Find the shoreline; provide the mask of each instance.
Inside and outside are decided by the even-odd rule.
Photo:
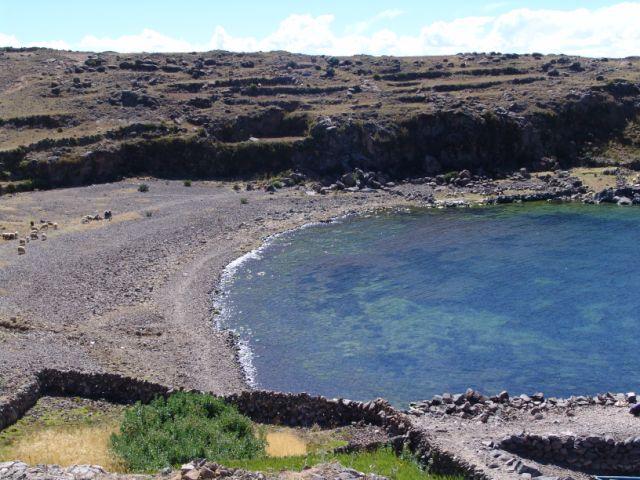
[[[522,205],[529,204],[530,208],[546,205],[561,204],[587,206],[602,208],[623,208],[614,204],[604,203],[597,205],[577,199],[569,199],[560,197],[555,199],[503,202],[499,202],[494,198],[481,201],[472,201],[463,203],[432,205],[420,205],[412,204],[381,207],[363,210],[333,217],[327,220],[306,223],[274,233],[270,234],[263,238],[258,246],[236,258],[224,267],[215,288],[220,292],[212,297],[212,310],[219,313],[213,315],[215,327],[223,332],[230,332],[237,352],[237,361],[243,373],[248,387],[252,389],[265,390],[272,390],[266,386],[259,385],[256,378],[258,373],[257,368],[252,361],[254,353],[251,348],[251,334],[244,335],[228,325],[229,320],[234,311],[229,311],[224,299],[228,291],[229,285],[242,267],[245,262],[262,259],[262,255],[277,239],[306,228],[331,225],[345,219],[354,218],[362,218],[370,214],[386,214],[391,215],[409,211],[414,212],[418,211],[428,212],[433,210],[495,208],[505,207],[509,205]],[[625,392],[604,392],[597,390],[587,392],[583,391],[557,396],[559,400],[583,396],[589,397],[607,394],[619,395]],[[414,410],[413,405],[428,404],[428,400],[421,398],[410,398],[402,405],[393,405],[404,412]],[[533,395],[541,389],[534,388],[527,392],[519,392],[523,395]],[[495,397],[500,392],[496,391],[490,394]],[[632,391],[634,386],[630,385],[627,391]],[[314,395],[325,395],[319,391]],[[360,402],[368,399],[359,399]]]
[[[116,183],[69,189],[24,193],[4,198],[7,211],[35,209],[18,220],[0,210],[0,226],[24,230],[42,204],[54,205],[47,213],[60,224],[60,231],[50,233],[50,241],[29,246],[27,255],[17,256],[12,242],[0,242],[0,279],[13,287],[0,293],[0,339],[9,345],[0,351],[0,393],[26,373],[47,366],[62,368],[71,367],[129,375],[169,384],[224,393],[237,392],[252,386],[251,375],[246,375],[242,357],[249,354],[230,330],[216,328],[220,289],[229,270],[268,244],[271,238],[299,228],[372,211],[412,208],[480,207],[498,203],[496,195],[477,196],[472,188],[440,187],[407,181],[392,189],[317,194],[301,185],[283,189],[275,194],[256,189],[240,193],[226,182],[201,182],[188,189],[176,182],[151,179],[151,193],[140,194],[135,189],[137,178]],[[584,200],[584,196],[567,196],[564,188],[554,189],[536,178],[518,183],[510,179],[504,188],[538,192],[525,198],[537,199],[540,193],[566,200]],[[116,212],[113,221],[77,225],[82,212],[98,210],[106,204]],[[242,206],[240,200],[246,195],[249,205]],[[517,202],[523,199],[511,196],[508,200]]]
[[[91,203],[95,209],[105,197],[117,205],[113,222],[78,227],[76,213],[60,223],[60,232],[51,232],[48,241],[30,245],[28,255],[16,256],[12,242],[0,242],[0,279],[11,280],[11,292],[0,291],[0,318],[13,306],[10,300],[30,299],[31,315],[46,307],[56,308],[57,330],[33,317],[22,316],[24,330],[0,328],[0,377],[11,380],[0,385],[0,404],[46,367],[55,369],[88,373],[127,376],[177,388],[196,389],[223,396],[258,391],[247,383],[239,358],[238,338],[227,330],[216,330],[214,311],[226,271],[252,256],[253,252],[268,247],[269,240],[303,227],[350,215],[427,207],[429,203],[420,200],[433,191],[424,186],[404,185],[392,192],[344,193],[311,196],[304,189],[286,188],[272,195],[262,191],[236,193],[229,184],[211,182],[186,189],[177,182],[149,181],[150,196],[140,196],[133,187],[137,180],[73,189],[73,194]],[[503,451],[502,435],[516,435],[522,427],[539,436],[543,429],[561,433],[574,427],[579,419],[578,435],[588,435],[592,426],[615,420],[617,438],[636,428],[638,419],[628,413],[629,398],[623,402],[615,396],[595,396],[586,403],[578,397],[560,409],[550,400],[521,401],[526,408],[515,408],[512,402],[502,404],[496,415],[483,415],[494,408],[493,400],[471,393],[471,400],[443,405],[437,400],[419,402],[407,413],[412,427],[437,450],[450,453],[485,473],[477,478],[512,479],[512,466],[523,464],[517,455]],[[63,202],[68,191],[47,191],[9,197],[9,206]],[[140,287],[140,278],[160,282],[143,298],[136,298],[132,304],[123,303],[124,295]],[[83,314],[81,296],[106,295],[115,286],[117,295],[91,304],[96,313]],[[82,265],[91,270],[84,282],[70,281],[66,274]],[[113,262],[133,262],[135,275],[113,274]],[[50,288],[57,295],[59,283],[77,293],[68,297],[46,295]],[[543,472],[562,474],[562,469],[526,462]],[[482,207],[487,204],[472,198],[466,204],[451,203],[447,205]],[[240,195],[247,195],[251,209],[240,207]],[[114,362],[124,357],[135,360],[131,363]],[[99,306],[108,304],[109,310],[100,313]],[[12,377],[5,376],[11,368],[18,374]],[[501,460],[492,460],[494,453],[501,452]],[[463,435],[456,434],[463,424],[466,428]],[[522,441],[537,441],[535,435]],[[573,478],[586,479],[586,475],[578,474]],[[73,207],[63,204],[60,209]]]

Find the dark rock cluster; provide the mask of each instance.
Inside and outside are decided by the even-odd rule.
[[[514,397],[510,397],[509,393],[504,391],[497,395],[487,397],[472,389],[468,389],[464,394],[450,394],[436,395],[430,400],[411,403],[408,413],[414,415],[432,414],[437,415],[454,415],[467,419],[476,418],[482,422],[487,422],[491,417],[496,416],[506,418],[519,411],[527,411],[531,414],[533,419],[542,419],[547,411],[554,409],[562,409],[568,416],[572,416],[574,408],[591,405],[600,405],[624,407],[631,407],[630,412],[635,414],[637,399],[636,394],[632,392],[615,394],[611,393],[600,394],[593,396],[573,396],[566,399],[551,397],[547,399],[542,392],[531,395],[524,394]]]
[[[597,193],[594,197],[595,203],[615,203],[622,206],[631,205],[640,205],[640,186],[625,186],[617,188],[607,188]]]

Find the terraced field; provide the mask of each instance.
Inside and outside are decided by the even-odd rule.
[[[544,158],[556,159],[565,166],[587,163],[635,163],[638,158],[637,120],[640,74],[640,59],[589,59],[561,55],[472,53],[443,57],[334,57],[301,55],[282,52],[242,54],[219,51],[188,54],[117,55],[35,49],[5,49],[0,52],[0,184],[28,182],[24,188],[59,186],[111,180],[132,174],[148,173],[165,176],[187,174],[199,177],[249,176],[296,168],[320,175],[356,166],[384,171],[397,176],[476,167],[492,172],[517,166],[544,167]]]

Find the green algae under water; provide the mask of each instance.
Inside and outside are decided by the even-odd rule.
[[[309,227],[279,236],[255,257],[243,262],[228,281],[224,325],[236,329],[250,346],[256,386],[275,390],[298,391],[363,400],[382,396],[399,405],[447,391],[459,392],[471,387],[492,395],[505,388],[515,394],[540,391],[556,396],[637,389],[640,378],[639,360],[640,302],[640,209],[571,204],[559,205],[543,204],[385,214],[363,218],[349,218],[336,223]]]

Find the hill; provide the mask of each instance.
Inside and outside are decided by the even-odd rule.
[[[477,53],[432,57],[344,57],[310,56],[283,52],[255,53],[121,54],[7,48],[0,50],[0,186],[13,183],[25,189],[103,182],[141,173],[162,177],[247,178],[296,168],[321,179],[356,167],[383,172],[393,177],[427,175],[465,169],[494,176],[521,167],[541,170],[561,166],[622,164],[633,167],[640,164],[640,59],[590,59],[562,55]]]

